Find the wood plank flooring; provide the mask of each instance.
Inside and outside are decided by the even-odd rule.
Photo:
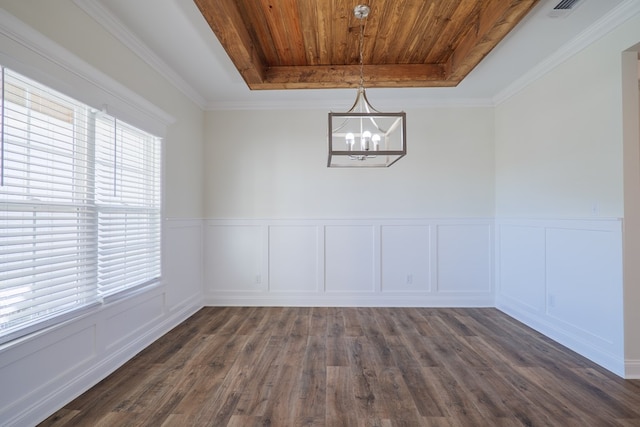
[[[350,426],[375,426],[640,426],[640,381],[623,380],[494,309],[402,308],[364,308],[206,307],[161,338],[100,383],[45,420],[41,426]]]

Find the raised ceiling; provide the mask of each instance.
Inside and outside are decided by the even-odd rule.
[[[300,109],[317,108],[328,110],[345,111],[353,104],[354,89],[250,90],[193,0],[72,0],[89,16],[98,22],[116,38],[203,110],[252,109]],[[512,31],[455,87],[380,88],[368,90],[369,99],[379,108],[389,111],[429,106],[472,105],[492,105],[545,73],[550,68],[564,61],[583,47],[636,13],[639,0],[582,0],[566,14],[556,17],[554,9],[560,0],[540,0]],[[338,0],[314,0],[318,2],[334,2]]]
[[[358,3],[353,0],[193,0],[249,87],[253,89],[293,89],[342,88],[356,86],[360,81],[359,40],[361,23],[365,25],[363,56],[366,87],[455,87],[516,25],[534,7],[538,0],[369,0],[370,16],[362,21],[354,17],[353,10]]]

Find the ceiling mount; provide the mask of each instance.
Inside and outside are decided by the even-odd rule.
[[[358,19],[362,19],[367,18],[370,12],[370,7],[367,5],[356,5],[354,9],[354,16]]]

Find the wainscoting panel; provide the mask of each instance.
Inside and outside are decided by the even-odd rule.
[[[208,290],[259,292],[268,290],[267,276],[263,265],[265,254],[264,246],[268,241],[264,238],[265,228],[257,225],[241,225],[221,226],[208,224],[206,228],[205,241],[205,283]]]
[[[496,221],[496,231],[498,244],[496,255],[496,306],[516,318],[619,375],[624,376],[623,296],[622,265],[622,225],[620,219],[586,220],[538,220],[515,219]]]
[[[202,296],[203,290],[203,232],[204,228],[202,219],[171,219],[165,221],[165,228],[163,260],[163,274],[166,286],[166,304],[169,310],[178,309],[183,306],[191,304],[194,295]]]
[[[322,283],[319,273],[322,263],[319,249],[320,229],[316,226],[277,225],[269,227],[269,290],[273,292],[316,292],[321,289]]]
[[[247,220],[206,220],[204,263],[205,267],[205,305],[395,306],[492,306],[494,302],[492,287],[493,277],[493,219],[409,219]]]
[[[160,320],[163,314],[164,308],[164,298],[161,293],[151,298],[142,301],[138,301],[134,304],[128,301],[122,304],[115,310],[111,310],[105,319],[105,323],[109,325],[109,328],[105,328],[104,335],[104,344],[107,350],[127,342],[131,340],[141,332],[150,328],[150,325]]]
[[[432,243],[431,234],[431,227],[426,225],[386,225],[381,227],[381,257],[382,281],[381,288],[383,292],[428,292],[432,290],[431,281],[432,264],[431,247]]]
[[[492,292],[492,261],[493,241],[492,236],[493,230],[490,224],[442,224],[437,226],[438,291],[447,292]]]
[[[201,238],[195,230],[202,230],[202,219],[188,220],[164,220],[163,227],[163,279],[161,284],[135,291],[90,309],[73,319],[4,344],[0,348],[0,426],[20,426],[35,425],[105,377],[136,354],[202,307]],[[185,236],[178,236],[182,231],[186,231]]]
[[[374,230],[373,226],[357,225],[338,225],[325,227],[325,254],[326,258],[325,269],[325,292],[372,292],[376,291],[375,275]]]
[[[590,341],[599,341],[601,346],[612,346],[618,337],[613,333],[622,327],[622,305],[621,240],[615,238],[613,232],[601,230],[584,230],[549,228],[546,232],[547,247],[546,256],[547,288],[548,297],[547,314],[570,327],[574,327]]]
[[[545,286],[540,285],[545,283],[545,229],[541,227],[510,225],[500,225],[499,230],[499,238],[497,239],[500,251],[498,274],[500,281],[500,295],[518,304],[532,312],[544,313],[545,307]]]
[[[0,370],[0,390],[0,398],[3,403],[11,402],[15,396],[23,396],[27,398],[38,395],[48,381],[52,381],[78,368],[96,356],[95,328],[91,324],[83,328],[70,330],[68,334],[62,335],[58,341],[46,343],[43,347],[31,352],[27,351],[22,357],[14,359],[8,363],[4,356]],[[0,408],[0,419],[4,419],[1,415],[8,408]],[[74,349],[70,353],[69,349]],[[42,357],[46,354],[46,358]]]

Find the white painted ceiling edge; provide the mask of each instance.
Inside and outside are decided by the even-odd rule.
[[[204,110],[263,109],[318,109],[344,111],[351,105],[355,96],[355,89],[250,91],[192,0],[73,0],[77,5],[181,91],[186,96]],[[553,68],[627,20],[640,13],[640,0],[581,0],[570,14],[564,17],[553,18],[549,15],[559,0],[542,0],[524,20],[455,88],[368,89],[369,98],[375,107],[382,110],[451,106],[493,106],[504,101]]]

